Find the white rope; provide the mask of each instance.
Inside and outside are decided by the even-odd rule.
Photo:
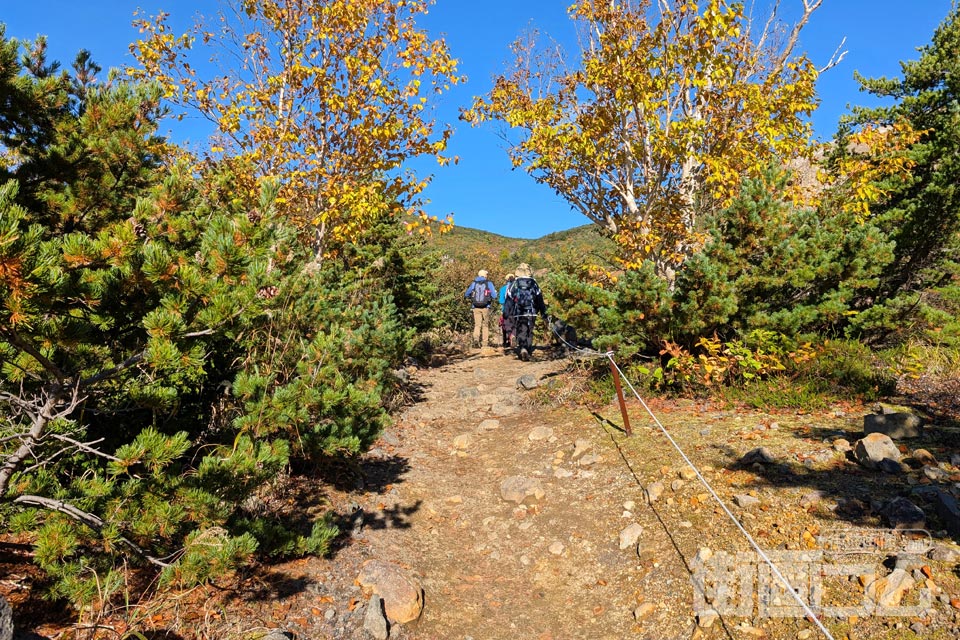
[[[809,618],[829,640],[836,640],[820,621],[810,607],[799,595],[791,584],[734,515],[717,494],[699,470],[689,458],[640,396],[614,360],[612,352],[606,352],[606,356],[619,373],[630,389],[661,431],[693,471],[701,482],[762,559],[768,564],[775,575],[805,611]]]

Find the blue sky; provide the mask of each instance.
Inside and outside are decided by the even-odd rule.
[[[565,202],[520,170],[512,170],[501,141],[492,128],[472,128],[457,120],[458,108],[489,89],[492,77],[506,67],[509,45],[520,32],[532,26],[562,42],[573,34],[565,9],[572,0],[437,0],[423,26],[435,35],[443,35],[469,81],[443,97],[437,117],[456,126],[449,153],[460,157],[458,166],[428,168],[436,176],[426,194],[431,201],[427,212],[442,218],[452,212],[457,225],[487,230],[504,236],[530,238],[588,223],[587,219],[571,210]],[[822,105],[812,119],[818,138],[829,139],[848,105],[869,105],[872,97],[860,93],[853,77],[854,70],[868,77],[899,75],[899,61],[916,58],[916,49],[929,43],[935,28],[951,10],[952,0],[825,0],[803,32],[800,49],[819,65],[825,64],[845,36],[847,55],[841,64],[822,75],[818,87]],[[195,12],[216,10],[215,0],[6,0],[0,2],[0,22],[7,24],[7,36],[28,39],[47,34],[52,57],[68,66],[79,48],[89,49],[104,68],[132,63],[127,45],[138,36],[129,23],[138,6],[150,15],[161,9],[170,13],[175,25],[188,26]],[[796,11],[802,0],[781,0],[782,10]],[[184,134],[170,123],[172,137],[179,140]],[[773,0],[756,0],[761,6]]]

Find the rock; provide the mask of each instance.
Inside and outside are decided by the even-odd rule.
[[[930,559],[940,562],[951,563],[957,563],[960,559],[960,549],[957,548],[944,543],[937,543],[929,553]]]
[[[495,419],[485,419],[478,425],[477,430],[478,432],[495,430],[499,428],[500,424],[499,420]]]
[[[741,508],[747,508],[755,506],[760,504],[760,500],[756,497],[745,494],[738,494],[734,496],[733,500],[736,505]]]
[[[878,433],[872,433],[857,441],[854,447],[854,457],[863,466],[870,469],[877,469],[883,459],[888,458],[898,463],[901,457],[899,450],[888,435]]]
[[[877,465],[877,469],[882,472],[894,475],[902,474],[904,471],[900,463],[890,458],[882,458]]]
[[[884,505],[880,512],[886,519],[889,525],[895,529],[924,529],[926,524],[925,515],[923,511],[913,503],[905,498],[901,497],[897,497]]]
[[[553,472],[554,477],[559,479],[568,478],[574,475],[574,473],[567,469],[560,468],[556,468]]]
[[[675,492],[679,491],[684,485],[684,480],[677,479],[671,482],[671,491]]]
[[[904,569],[895,569],[889,575],[878,579],[870,583],[866,589],[868,596],[881,607],[895,607],[899,605],[905,593],[914,586],[915,580]]]
[[[937,492],[935,505],[937,512],[948,532],[956,538],[960,538],[960,508],[956,499],[950,494],[941,490]]]
[[[934,482],[948,482],[951,474],[935,466],[925,466],[923,469],[923,475],[930,480]]]
[[[294,634],[291,632],[282,631],[278,629],[271,629],[264,635],[257,636],[257,640],[293,640]]]
[[[507,478],[501,483],[500,490],[502,499],[508,502],[513,502],[517,504],[533,504],[538,502],[545,497],[545,493],[539,481],[535,479],[527,478],[519,476],[512,476]]]
[[[0,595],[0,640],[12,640],[14,631],[12,616],[12,608],[4,597]]]
[[[895,413],[871,414],[864,416],[864,434],[880,433],[895,439],[900,439],[920,437],[923,424],[922,418],[913,414],[904,412]]]
[[[389,621],[401,624],[415,620],[420,616],[423,606],[423,589],[415,578],[395,563],[374,559],[363,562],[357,582],[365,594],[374,594],[382,597],[384,610]]]
[[[817,504],[822,500],[825,494],[823,491],[815,490],[803,494],[800,499],[799,503],[801,507],[808,508]]]
[[[680,479],[688,481],[693,480],[697,477],[697,475],[694,469],[690,467],[684,467],[678,470],[678,476]]]
[[[325,620],[330,621],[336,616],[336,610],[332,608],[328,608],[324,613],[324,616]]]
[[[546,440],[553,436],[553,429],[545,426],[539,426],[530,431],[528,435],[528,440],[535,441]]]
[[[624,550],[636,545],[640,537],[644,531],[643,527],[638,523],[632,523],[619,532],[619,549]]]
[[[571,460],[576,460],[583,456],[590,448],[592,444],[590,440],[579,438],[574,442],[574,449],[571,455]]]
[[[634,610],[634,618],[638,620],[642,619],[648,616],[655,611],[656,607],[653,603],[643,603]]]
[[[713,626],[719,618],[718,612],[713,609],[708,609],[698,613],[696,617],[698,626],[702,628],[709,628]]]
[[[838,438],[832,442],[832,448],[836,451],[841,453],[845,453],[851,450],[852,447],[849,441],[843,438]]]
[[[464,450],[468,448],[474,441],[474,437],[470,434],[463,434],[456,436],[453,440],[453,445],[454,449],[459,450]]]
[[[527,374],[519,377],[516,384],[517,388],[520,388],[530,390],[535,388],[539,386],[539,383],[536,377],[532,375]]]
[[[457,390],[457,397],[462,399],[475,398],[480,395],[479,389],[475,387],[465,387]]]
[[[556,555],[561,555],[565,548],[563,544],[559,541],[555,541],[549,546],[548,550],[551,554]]]
[[[599,462],[600,456],[594,453],[593,453],[582,456],[579,460],[578,463],[581,467],[590,466]]]
[[[764,447],[760,447],[752,450],[743,455],[740,459],[740,464],[747,466],[757,463],[764,464],[769,464],[775,462],[776,458],[768,448]]]
[[[363,628],[371,637],[377,640],[386,640],[389,636],[389,631],[388,624],[383,612],[384,606],[383,601],[378,594],[373,594],[368,602],[364,618]]]
[[[517,412],[518,408],[514,405],[502,401],[494,404],[491,408],[491,412],[495,415],[503,417]]]
[[[813,637],[813,632],[809,629],[803,629],[798,632],[796,636],[797,640],[808,640]]]
[[[938,464],[936,459],[928,450],[920,448],[913,451],[912,456],[919,464],[936,466]]]
[[[647,485],[645,488],[645,493],[648,501],[651,505],[658,500],[662,495],[664,491],[664,486],[662,482],[657,481]]]

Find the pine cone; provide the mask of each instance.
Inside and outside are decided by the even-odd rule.
[[[273,285],[269,286],[261,287],[256,294],[258,298],[266,300],[272,299],[278,295],[278,287]]]

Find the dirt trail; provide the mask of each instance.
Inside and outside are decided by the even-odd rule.
[[[442,368],[421,372],[417,380],[424,388],[426,401],[407,410],[396,426],[400,455],[408,455],[411,467],[396,488],[398,505],[420,505],[410,516],[407,528],[375,530],[364,536],[381,555],[399,560],[421,573],[427,601],[422,620],[408,632],[414,638],[620,638],[635,635],[638,630],[633,615],[644,576],[635,549],[619,550],[618,531],[637,518],[624,517],[623,502],[633,500],[637,510],[643,502],[640,488],[616,454],[609,436],[589,412],[538,407],[532,397],[536,392],[517,388],[522,375],[543,384],[563,367],[561,359],[521,362],[509,356],[474,357]],[[501,483],[513,475],[538,480],[544,497],[522,507],[501,497]],[[663,634],[667,623],[677,634],[656,637],[680,637],[681,628],[690,624],[673,616],[655,624]],[[578,439],[590,442],[588,451],[577,462],[570,459]],[[687,585],[676,585],[677,596],[685,595]]]

